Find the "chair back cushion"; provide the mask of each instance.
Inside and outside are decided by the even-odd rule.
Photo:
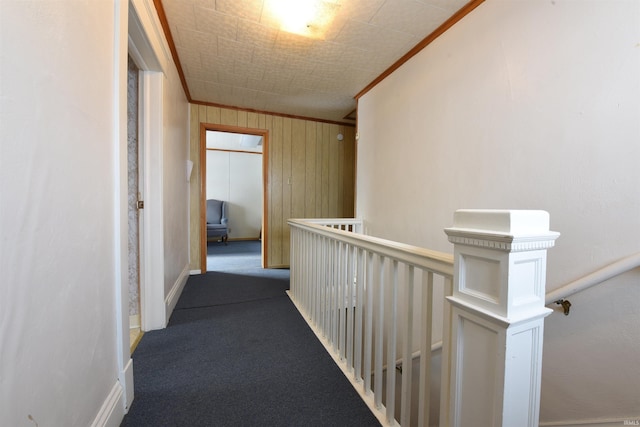
[[[212,199],[207,199],[206,218],[206,222],[212,224],[220,224],[222,217],[222,206],[223,202],[218,200]]]

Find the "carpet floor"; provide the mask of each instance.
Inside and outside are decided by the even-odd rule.
[[[134,364],[135,399],[121,426],[376,426],[380,425],[305,322],[285,293],[289,286],[288,277],[261,277],[258,269],[242,273],[232,269],[190,277],[166,329],[145,333],[133,356]]]

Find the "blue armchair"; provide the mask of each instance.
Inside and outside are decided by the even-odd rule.
[[[213,199],[208,199],[206,202],[206,217],[207,237],[207,241],[215,239],[218,241],[222,241],[227,245],[228,235],[228,229],[227,222],[228,224],[227,211],[227,202]]]

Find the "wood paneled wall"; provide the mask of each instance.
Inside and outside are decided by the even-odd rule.
[[[190,158],[194,164],[190,182],[190,262],[192,270],[199,270],[201,263],[201,232],[200,215],[201,181],[200,158],[200,124],[208,124],[268,130],[266,185],[264,197],[267,214],[265,226],[265,235],[267,268],[289,267],[289,228],[286,221],[290,218],[321,218],[352,217],[354,213],[355,165],[355,131],[354,127],[216,107],[192,104],[190,115]],[[338,133],[345,135],[342,141],[337,140]]]

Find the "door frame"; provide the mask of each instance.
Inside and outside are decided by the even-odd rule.
[[[116,313],[116,338],[118,373],[118,381],[122,388],[122,402],[126,414],[134,398],[133,362],[130,351],[128,304],[129,300],[128,266],[128,256],[127,119],[127,61],[129,54],[141,70],[139,76],[139,146],[143,152],[143,188],[139,189],[147,200],[141,214],[142,222],[140,247],[140,290],[141,330],[146,331],[166,327],[166,316],[164,298],[164,273],[162,199],[163,98],[164,67],[171,63],[168,46],[162,36],[162,28],[154,9],[152,0],[129,0],[115,3],[114,52],[115,61],[114,78],[114,170],[115,202],[114,220],[116,248],[114,249]]]
[[[207,248],[206,225],[206,131],[212,131],[245,134],[261,136],[263,140],[262,165],[262,196],[263,202],[261,247],[262,261],[262,267],[267,269],[268,263],[268,253],[266,249],[268,248],[268,208],[267,197],[269,170],[268,148],[269,144],[269,131],[265,129],[238,127],[236,126],[205,123],[200,123],[200,175],[201,181],[200,190],[200,232],[201,272],[204,274],[207,270]]]

